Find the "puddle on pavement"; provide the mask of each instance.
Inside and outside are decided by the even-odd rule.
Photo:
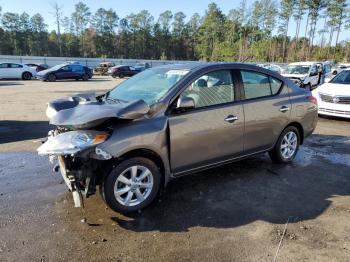
[[[339,147],[347,147],[348,143],[350,146],[350,141],[348,137],[330,138],[315,138],[313,135],[311,143],[316,143],[313,145],[309,145],[301,146],[295,160],[295,164],[302,166],[307,166],[313,164],[316,158],[322,158],[334,164],[341,164],[350,167],[350,153],[340,152],[341,153],[331,152],[332,148]]]

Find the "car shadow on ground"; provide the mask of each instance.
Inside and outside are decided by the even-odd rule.
[[[48,131],[52,129],[50,126],[48,121],[26,121],[8,120],[0,121],[0,144],[20,141],[32,139],[37,139],[42,138],[47,136]]]
[[[190,176],[180,178],[171,182],[165,192],[156,203],[146,209],[142,213],[125,216],[118,215],[110,218],[120,226],[125,229],[137,232],[155,231],[168,232],[178,232],[187,231],[193,227],[231,228],[241,226],[259,220],[277,224],[284,224],[288,220],[292,222],[304,221],[315,218],[321,214],[330,206],[332,197],[350,195],[349,165],[330,162],[338,159],[327,158],[327,146],[334,149],[335,154],[346,155],[344,159],[338,162],[350,160],[349,145],[343,146],[337,143],[348,141],[348,137],[313,135],[310,143],[304,146],[293,163],[287,166],[272,164],[267,155],[263,155]],[[329,145],[320,145],[317,141],[322,141]]]
[[[0,88],[2,87],[13,86],[18,85],[22,85],[24,84],[16,81],[11,81],[11,82],[4,80],[0,80]]]

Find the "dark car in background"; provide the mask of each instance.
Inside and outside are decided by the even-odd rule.
[[[123,65],[119,65],[113,67],[108,70],[108,74],[115,78],[117,77],[121,78],[134,76],[136,74],[140,72],[140,70],[136,70],[134,67],[130,66]]]
[[[38,72],[45,70],[49,68],[49,66],[45,64],[39,64],[27,63],[29,64],[24,64],[26,65],[32,68],[33,68]]]
[[[149,63],[145,62],[147,63],[138,63],[133,67],[138,71],[143,71],[151,67]]]
[[[57,80],[66,79],[73,79],[77,80],[81,79],[85,81],[91,79],[92,75],[92,70],[89,68],[85,66],[78,64],[61,64],[53,67],[49,69],[41,71],[36,75],[37,79],[43,80],[44,81],[48,81],[52,82]]]
[[[40,155],[58,156],[59,169],[68,187],[72,192],[76,207],[81,206],[80,196],[88,197],[96,192],[96,186],[100,186],[101,195],[110,208],[119,212],[132,212],[144,208],[150,204],[170,179],[267,152],[274,162],[284,164],[292,162],[305,138],[314,131],[317,121],[317,101],[308,90],[300,88],[276,72],[255,66],[238,63],[201,63],[199,64],[168,65],[151,68],[123,82],[102,96],[88,95],[77,95],[67,99],[54,100],[48,103],[47,114],[55,130],[50,131],[48,139],[38,150]]]

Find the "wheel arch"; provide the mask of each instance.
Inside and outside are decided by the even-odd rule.
[[[32,78],[33,76],[33,74],[29,71],[23,71],[21,76],[23,79],[23,75],[26,73],[29,73]]]
[[[288,127],[292,126],[296,127],[299,133],[300,137],[300,145],[302,145],[304,141],[304,129],[302,125],[298,122],[292,122],[288,124],[283,130],[284,130]]]

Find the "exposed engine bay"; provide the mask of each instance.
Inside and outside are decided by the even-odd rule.
[[[41,145],[37,150],[40,155],[48,155],[51,162],[55,164],[54,171],[60,171],[65,182],[72,193],[76,207],[82,207],[81,196],[89,197],[96,192],[96,186],[100,184],[105,174],[109,172],[114,163],[111,155],[97,146],[106,141],[111,136],[114,131],[116,126],[123,122],[130,121],[145,116],[150,110],[149,106],[142,100],[131,102],[108,99],[106,95],[97,97],[93,94],[84,94],[62,99],[54,100],[49,102],[46,112],[51,124],[55,126],[55,130],[49,132],[46,142]]]

